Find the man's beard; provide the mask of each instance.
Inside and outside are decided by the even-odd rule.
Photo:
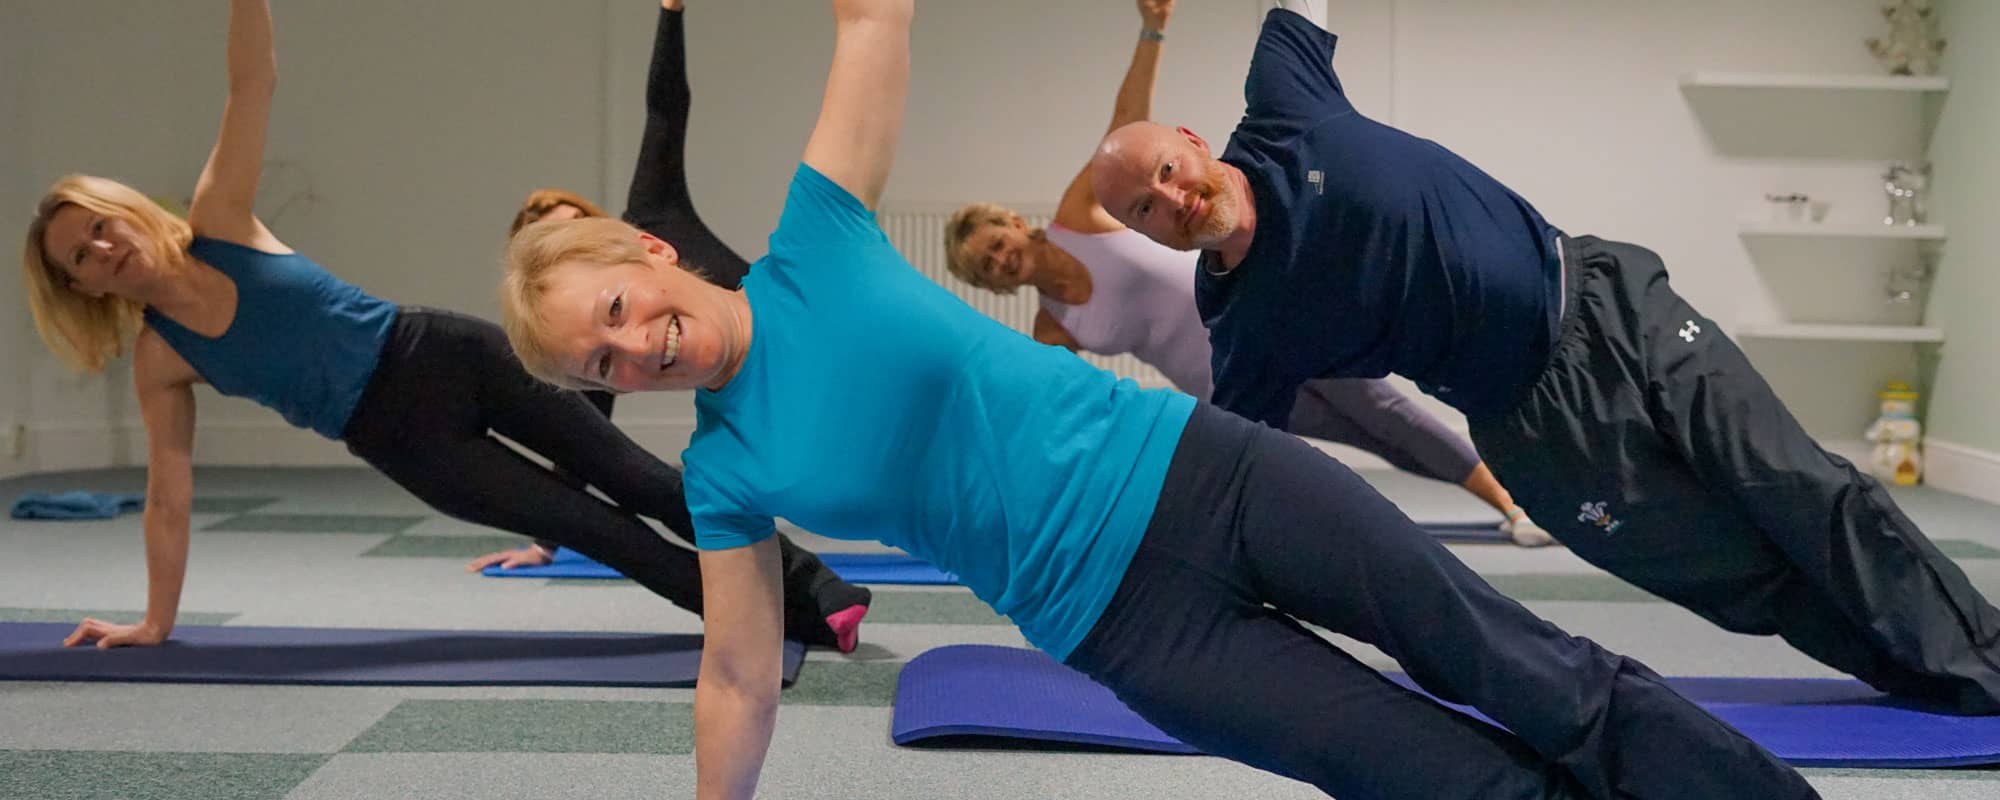
[[[1190,249],[1215,250],[1233,233],[1237,223],[1237,196],[1220,162],[1212,159],[1198,195],[1205,206],[1203,217],[1185,235]]]

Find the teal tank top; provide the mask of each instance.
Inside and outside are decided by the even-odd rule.
[[[224,395],[245,397],[278,412],[290,423],[338,441],[375,368],[398,311],[395,304],[376,298],[339,279],[303,255],[270,253],[219,240],[196,237],[188,248],[190,255],[226,274],[236,285],[238,300],[234,319],[220,337],[211,338],[195,333],[148,307],[145,321],[210,384]]]

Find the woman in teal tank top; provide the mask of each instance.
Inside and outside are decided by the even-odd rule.
[[[782,516],[829,537],[882,539],[932,561],[1015,622],[1032,644],[1107,687],[1136,712],[1182,742],[1352,798],[1814,797],[1796,772],[1671,690],[1646,667],[1558,629],[1492,589],[1352,472],[1295,438],[1167,390],[1144,390],[998,325],[915,272],[890,244],[873,216],[897,145],[910,72],[911,0],[833,0],[837,36],[824,100],[766,257],[752,266],[739,292],[716,287],[679,266],[676,246],[614,219],[549,220],[525,227],[510,245],[502,294],[510,340],[530,371],[559,385],[636,391],[693,390],[700,423],[683,460],[710,612],[695,700],[696,797],[751,799],[778,717],[782,580],[773,519]],[[1432,695],[1476,706],[1505,731],[1397,685],[1300,624],[1303,620],[1381,647]]]
[[[78,368],[99,373],[129,345],[148,446],[147,501],[143,519],[149,588],[145,617],[132,626],[85,618],[65,644],[154,645],[168,638],[174,628],[188,559],[197,383],[274,408],[293,424],[342,442],[356,455],[446,515],[571,547],[619,570],[684,609],[704,610],[697,557],[662,538],[639,517],[651,517],[690,542],[694,538],[677,471],[630,441],[574,392],[550,392],[520,369],[497,326],[473,317],[388,303],[345,283],[286,246],[253,215],[276,71],[269,10],[265,0],[233,0],[228,53],[229,97],[216,145],[198,181],[185,222],[130,187],[99,177],[71,176],[58,181],[41,203],[26,240],[23,273],[38,330],[52,351]],[[852,650],[870,595],[841,580],[809,553],[785,543],[785,630],[793,639]],[[567,477],[517,454],[494,436],[504,436],[549,459]],[[585,491],[586,482],[613,499],[609,504]]]

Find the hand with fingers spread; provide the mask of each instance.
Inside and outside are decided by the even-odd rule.
[[[1173,11],[1175,0],[1137,0],[1137,7],[1142,17],[1142,24],[1144,29],[1156,32],[1164,32],[1168,21]]]
[[[169,631],[144,623],[134,625],[116,624],[93,618],[85,618],[79,625],[63,642],[65,647],[73,647],[94,641],[99,649],[127,646],[155,646],[166,640]]]
[[[537,543],[526,547],[490,553],[475,559],[467,564],[466,571],[471,572],[479,572],[486,568],[497,564],[503,569],[511,569],[522,567],[545,566],[553,561],[553,553]]]

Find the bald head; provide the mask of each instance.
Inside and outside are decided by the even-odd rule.
[[[1205,140],[1185,128],[1175,128],[1149,121],[1126,124],[1105,135],[1090,163],[1092,186],[1097,200],[1114,219],[1164,245],[1183,250],[1215,248],[1235,230],[1241,196],[1228,180],[1227,167],[1214,159]]]

